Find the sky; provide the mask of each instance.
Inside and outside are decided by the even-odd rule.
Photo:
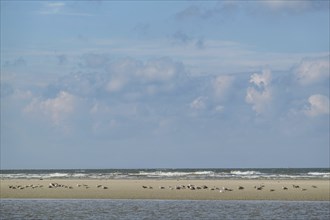
[[[286,1],[282,0],[266,1],[40,1],[1,1],[1,169],[120,168],[208,168],[329,167],[329,18],[329,1]]]

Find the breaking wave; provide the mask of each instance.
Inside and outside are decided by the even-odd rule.
[[[82,169],[74,170],[1,170],[0,177],[2,179],[330,179],[330,174],[329,169],[323,168],[312,168],[308,169],[116,169],[80,170]]]

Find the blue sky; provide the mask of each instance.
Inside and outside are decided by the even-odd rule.
[[[329,1],[155,1],[1,1],[1,169],[36,168],[123,168],[266,167],[329,167]]]

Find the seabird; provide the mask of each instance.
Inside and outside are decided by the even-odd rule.
[[[57,185],[57,183],[55,186],[55,183],[49,183],[49,186],[54,187],[58,186]]]

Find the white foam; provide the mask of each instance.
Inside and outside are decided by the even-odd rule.
[[[308,175],[310,175],[318,177],[330,178],[330,172],[308,172]]]
[[[214,172],[212,171],[204,171],[186,172],[167,172],[163,171],[149,172],[141,171],[137,174],[132,174],[135,175],[151,177],[177,177],[194,176],[210,176],[214,175]]]
[[[260,175],[261,173],[257,171],[232,171],[229,173],[236,175],[246,175],[244,176],[251,175]]]

